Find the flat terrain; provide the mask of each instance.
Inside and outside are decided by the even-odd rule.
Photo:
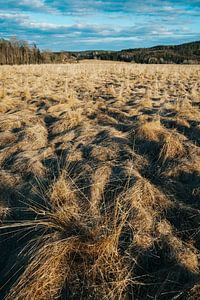
[[[200,248],[200,66],[150,65],[86,61],[82,63],[59,65],[0,66],[0,266],[0,299],[15,300],[111,299],[142,300],[149,299],[165,300],[172,299],[200,300],[200,272],[199,268]]]

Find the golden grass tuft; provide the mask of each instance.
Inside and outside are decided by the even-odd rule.
[[[198,273],[199,269],[199,263],[197,254],[190,250],[191,249],[185,249],[181,254],[181,252],[177,254],[177,258],[179,262],[180,261],[181,264],[190,271],[196,273]]]
[[[68,242],[62,242],[49,244],[48,243],[35,252],[27,268],[21,277],[16,284],[11,290],[6,299],[9,300],[13,299],[20,300],[30,300],[35,299],[39,300],[50,299],[59,299],[60,294],[66,278],[70,270],[70,265],[67,264],[69,252],[73,246],[73,244]]]
[[[80,104],[80,102],[77,97],[77,94],[74,89],[71,89],[67,90],[67,97],[66,101],[69,108],[75,108],[79,106]]]
[[[151,108],[152,106],[151,94],[150,90],[147,89],[145,93],[143,98],[138,102],[137,107],[140,108]]]
[[[109,125],[117,124],[119,122],[114,118],[113,117],[106,115],[108,114],[100,113],[99,113],[97,117],[99,123]]]
[[[112,85],[108,87],[108,93],[114,97],[117,97],[117,93],[113,85]]]
[[[175,108],[178,113],[178,117],[179,116],[183,118],[193,119],[195,120],[200,118],[200,114],[199,110],[198,110],[193,106],[191,101],[186,97],[183,99],[179,99],[179,100],[176,105],[176,108]]]
[[[24,133],[23,139],[21,143],[21,149],[23,150],[36,150],[41,148],[46,147],[47,143],[47,139],[48,135],[46,128],[42,125],[40,124],[36,124],[36,125],[25,128]],[[30,148],[31,146],[31,149]]]
[[[46,221],[46,227],[53,226],[55,232],[46,238],[44,237],[45,244],[33,250],[28,266],[20,278],[12,288],[6,299],[8,300],[15,299],[21,300],[38,299],[59,299],[63,286],[67,293],[73,297],[79,297],[81,293],[87,297],[88,292],[92,298],[114,299],[123,299],[127,292],[127,288],[131,282],[131,273],[124,259],[119,250],[119,242],[125,222],[125,217],[119,218],[119,213],[116,209],[114,219],[108,216],[95,224],[91,227],[87,222],[87,218],[82,219],[80,211],[79,214],[79,219],[72,219],[67,229],[66,225],[68,210],[68,206],[62,216],[54,212],[54,214],[47,212],[48,219]],[[66,237],[71,232],[72,236]],[[61,238],[64,233],[66,238]]]
[[[188,174],[188,176],[192,176],[192,174],[199,174],[200,172],[200,159],[199,155],[195,155],[189,160],[183,161],[177,166],[171,168],[166,170],[165,173],[168,176],[175,177],[185,173],[186,174]]]
[[[154,224],[154,217],[155,217],[170,206],[171,206],[171,202],[167,196],[163,193],[155,186],[146,179],[141,177],[136,171],[135,175],[136,177],[136,181],[132,188],[127,190],[127,194],[125,198],[130,203],[132,208],[135,209],[138,215],[138,222],[140,223],[135,222],[135,226],[142,230],[150,230]],[[136,218],[137,220],[137,215]]]
[[[52,132],[54,134],[58,134],[66,130],[70,130],[82,124],[84,118],[82,114],[82,110],[80,109],[75,111],[70,111],[66,112],[63,118],[55,123],[53,127]]]
[[[136,172],[135,174],[136,178],[136,183],[129,189],[126,191],[124,199],[125,203],[130,205],[133,212],[133,216],[130,221],[131,227],[133,231],[133,243],[141,248],[148,248],[153,245],[155,238],[154,234],[154,230],[156,219],[161,214],[171,205],[171,201],[160,191],[152,184],[147,180],[143,178]]]
[[[172,234],[172,229],[171,224],[164,219],[164,220],[159,221],[156,227],[156,229],[159,235],[163,236],[167,236]]]
[[[73,203],[75,201],[76,197],[74,190],[71,183],[69,179],[66,179],[64,174],[60,176],[51,187],[49,196],[50,202],[53,206],[57,207],[61,207],[64,205],[69,205],[69,203]]]
[[[175,133],[177,132],[169,132],[171,133],[166,133],[163,137],[162,144],[160,152],[159,157],[164,162],[168,159],[174,159],[181,158],[187,154],[186,149],[184,146],[183,142],[178,134]]]
[[[48,108],[47,113],[53,115],[60,115],[61,112],[64,112],[69,110],[70,109],[68,105],[69,104],[64,103],[61,103],[53,105]]]
[[[140,209],[141,207],[146,208],[153,208],[165,209],[169,206],[171,202],[166,195],[161,192],[156,186],[151,183],[146,179],[141,177],[140,177],[136,179],[136,182],[132,188],[127,191],[130,203],[136,208]]]
[[[151,108],[152,106],[152,101],[148,98],[144,98],[143,100],[139,102],[138,106],[141,108]]]
[[[2,169],[0,173],[0,180],[1,184],[0,188],[4,189],[3,188],[4,185],[8,187],[15,187],[15,188],[21,183],[21,179],[19,175],[17,174],[13,174],[11,171],[5,170]]]
[[[176,258],[178,263],[179,263],[182,265],[191,272],[198,273],[199,269],[198,255],[194,251],[194,249],[190,249],[192,248],[187,245],[183,245],[185,244],[178,238],[172,234],[168,237],[168,242],[171,248],[172,253]]]
[[[39,153],[36,151],[25,151],[16,155],[15,160],[12,167],[12,171],[23,174],[30,173],[35,174],[33,175],[37,177],[41,177],[45,176],[46,172],[46,169],[41,160]]]
[[[26,125],[28,127],[36,125],[44,125],[44,124],[38,116],[33,114],[33,113],[26,109],[23,109],[25,110],[15,112],[6,116],[2,114],[1,116],[0,114],[0,130],[4,131],[8,130],[17,129],[24,129]]]
[[[82,151],[78,150],[79,149],[75,149],[69,153],[67,157],[67,160],[70,161],[78,161],[82,160],[83,156],[83,155]]]
[[[164,133],[165,131],[160,122],[160,120],[157,120],[153,121],[145,122],[141,124],[140,123],[136,130],[136,136],[141,139],[152,141],[159,141]]]

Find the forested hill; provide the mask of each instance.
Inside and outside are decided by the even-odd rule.
[[[175,46],[157,46],[149,48],[145,48],[127,49],[119,51],[90,51],[76,52],[70,53],[80,59],[95,59],[110,60],[131,62],[140,63],[176,63],[178,64],[187,63],[191,64],[196,63],[200,63],[200,41],[195,41],[197,42],[193,42]]]
[[[75,52],[65,51],[60,52],[42,51],[35,45],[30,45],[26,42],[13,39],[10,40],[0,39],[0,64],[29,64],[52,63],[56,63],[77,62],[83,59],[93,59],[106,60],[121,61],[137,63],[158,63],[165,64],[163,63],[190,64],[200,64],[200,41],[193,42],[175,46],[159,46],[148,48],[127,49],[119,51],[103,51],[99,50]]]

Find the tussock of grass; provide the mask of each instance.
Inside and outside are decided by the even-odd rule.
[[[159,235],[164,236],[168,236],[172,234],[172,229],[171,224],[164,219],[164,220],[159,221],[156,227],[156,229]]]
[[[6,116],[2,114],[1,116],[0,114],[0,130],[2,131],[6,130],[10,130],[24,128],[25,126],[29,126],[41,124],[41,119],[37,116],[32,113],[31,114],[29,110],[23,110],[18,112],[10,114],[9,114]]]
[[[62,112],[68,111],[70,109],[68,105],[69,104],[64,103],[60,103],[49,107],[47,111],[47,113],[54,115],[54,114],[58,115]]]
[[[140,102],[139,100],[138,107],[141,108],[146,108],[144,107],[149,108],[151,108],[152,107],[151,94],[150,90],[146,90],[145,94],[144,95],[144,96]]]
[[[108,93],[114,97],[117,97],[117,93],[113,85],[112,85],[108,87]]]
[[[11,290],[6,299],[47,299],[51,297],[58,299],[64,285],[68,291],[70,297],[77,297],[82,293],[86,296],[88,291],[93,298],[102,297],[105,299],[120,299],[124,297],[128,286],[131,281],[129,268],[119,250],[119,243],[126,217],[120,217],[121,214],[117,207],[113,218],[108,215],[99,222],[99,217],[92,225],[90,218],[80,212],[72,213],[70,218],[71,207],[66,203],[55,210],[53,202],[53,212],[46,211],[47,220],[42,223],[49,228],[53,228],[54,232],[48,237],[44,239],[46,244],[31,251],[31,257],[28,266],[25,271]],[[92,220],[95,221],[95,216]]]
[[[22,276],[17,283],[12,289],[6,299],[14,299],[18,300],[27,299],[27,300],[36,299],[40,300],[53,298],[54,299],[58,299],[66,278],[70,271],[70,267],[67,263],[70,250],[72,250],[74,244],[68,242],[64,242],[48,244],[48,243],[35,252],[30,262],[28,267]]]
[[[97,117],[100,124],[111,125],[116,124],[119,122],[114,118],[113,117],[106,115],[108,114],[99,113]]]
[[[189,245],[184,245],[182,241],[175,236],[173,235],[169,235],[168,237],[168,241],[171,248],[172,253],[176,258],[178,262],[179,263],[192,272],[198,272],[199,268],[198,256],[197,255],[192,249],[187,246]]]
[[[184,118],[195,119],[199,119],[200,117],[200,113],[196,108],[192,106],[192,102],[187,99],[189,98],[185,97],[184,99],[180,99],[177,103],[176,108],[177,111],[179,116]]]
[[[130,192],[130,199],[132,204],[136,207],[140,208],[141,206],[144,207],[148,207],[152,208],[155,207],[159,207],[160,209],[164,209],[168,207],[170,204],[170,202],[168,198],[162,192],[146,179],[145,178],[141,178],[139,177],[136,182],[132,189],[127,192]]]
[[[184,146],[183,141],[181,141],[180,136],[174,132],[172,132],[165,134],[163,137],[162,144],[159,156],[163,161],[164,162],[168,159],[175,159],[180,158],[187,154],[186,148]]]
[[[136,134],[137,137],[141,139],[152,141],[159,141],[162,136],[164,132],[164,129],[160,123],[160,121],[158,120],[155,121],[145,122],[137,127]]]
[[[70,181],[66,179],[64,175],[61,176],[61,177],[56,180],[56,181],[52,186],[50,190],[50,193],[49,198],[52,205],[56,207],[61,207],[64,205],[68,206],[70,202],[72,203],[75,201],[76,197],[72,185]]]
[[[159,215],[164,211],[171,205],[171,201],[161,192],[152,184],[147,180],[143,178],[136,172],[135,174],[136,178],[136,182],[133,187],[129,189],[126,193],[125,197],[125,201],[130,204],[133,211],[134,216],[132,220],[130,220],[132,229],[134,234],[133,243],[139,247],[144,248],[149,248],[153,243],[155,238],[154,233],[154,227],[157,219]]]
[[[78,110],[76,111],[70,111],[66,112],[64,116],[61,120],[57,121],[53,127],[52,132],[54,134],[59,134],[59,133],[64,131],[65,130],[70,130],[78,126],[82,123],[84,119],[82,115],[82,110]]]
[[[45,147],[47,144],[47,138],[48,134],[46,128],[42,125],[39,124],[32,126],[25,129],[24,132],[23,140],[21,144],[23,150],[36,150]],[[31,145],[31,149],[29,148]]]
[[[192,174],[199,174],[200,172],[200,157],[195,155],[196,156],[191,156],[193,157],[189,160],[184,160],[177,166],[175,166],[165,171],[165,173],[167,176],[176,177],[180,176],[182,174],[188,174],[188,176],[192,176]]]
[[[31,173],[38,177],[46,176],[45,175],[46,169],[41,160],[40,161],[40,156],[36,151],[36,153],[33,151],[26,151],[16,155],[15,160],[13,164],[12,169],[14,172],[19,173],[27,174]]]
[[[82,151],[75,149],[74,149],[68,154],[67,159],[69,161],[79,161],[83,159],[83,155]]]
[[[148,98],[144,98],[141,102],[140,100],[139,107],[141,108],[145,107],[143,108],[147,107],[148,108],[152,107],[152,101]]]

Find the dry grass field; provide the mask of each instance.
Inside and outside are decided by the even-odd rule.
[[[0,299],[13,300],[62,300],[66,299],[143,300],[154,299],[158,300],[179,299],[200,300],[200,107],[200,66],[154,65],[143,65],[120,63],[87,61],[79,64],[16,66],[0,66],[0,267]]]

